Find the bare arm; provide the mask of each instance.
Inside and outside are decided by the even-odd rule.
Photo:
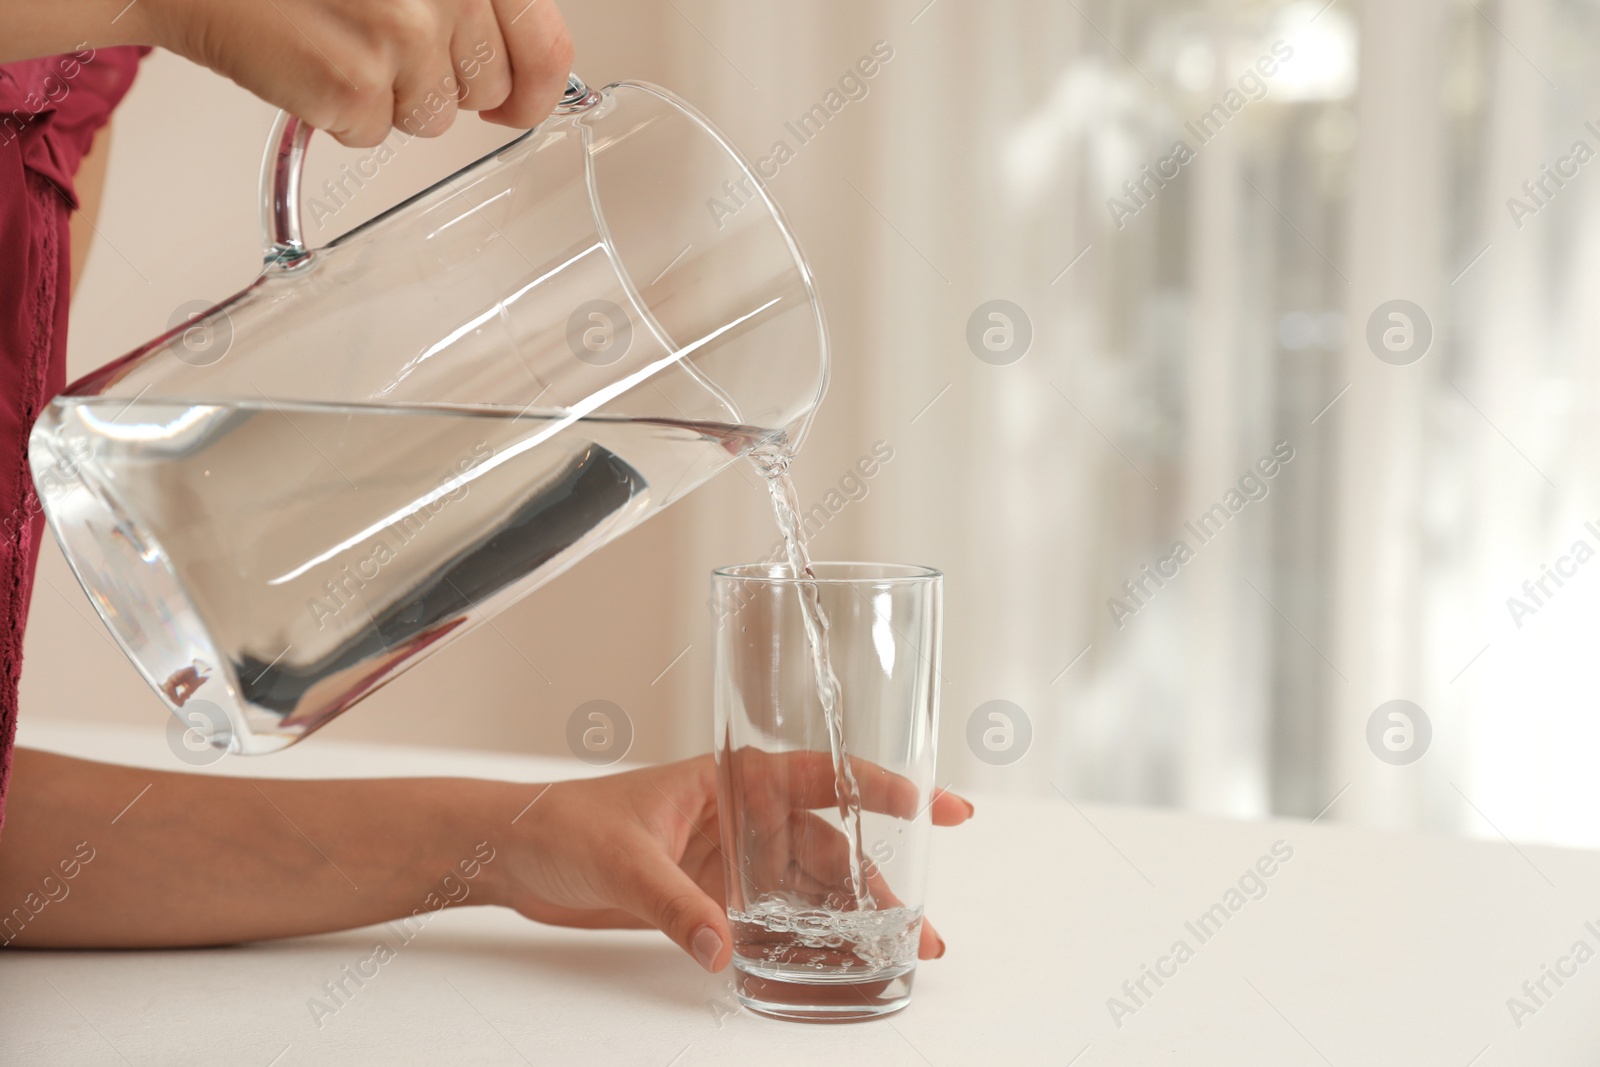
[[[435,909],[448,900],[484,902],[483,857],[506,845],[520,792],[533,796],[539,788],[464,779],[400,779],[317,781],[230,778],[140,770],[18,749],[0,848],[0,941],[23,947],[143,947],[209,945],[347,929]]]
[[[122,13],[127,0],[58,0],[44,4],[34,0],[0,0],[0,63],[73,52],[83,48],[99,48],[132,44],[151,44],[143,19]]]
[[[375,146],[396,126],[427,137],[449,128],[458,108],[480,111],[485,119],[515,127],[534,126],[548,115],[563,90],[574,51],[555,3],[520,0],[274,0],[268,4],[231,0],[0,0],[0,62],[122,45],[160,46],[215,70],[350,145]]]
[[[719,970],[731,957],[714,763],[708,756],[587,780],[534,785],[464,779],[260,780],[145,771],[19,749],[0,848],[0,940],[21,947],[171,947],[205,945],[333,931],[430,912],[454,903],[508,906],[535,921],[582,928],[657,927],[709,971]],[[833,807],[832,764],[826,752],[757,757],[792,761],[793,767],[770,778],[794,790],[770,797],[771,826],[788,825],[788,812]],[[857,773],[883,785],[862,795],[866,807],[910,819],[923,809],[917,792],[892,789],[893,776],[867,775],[864,763]],[[958,826],[974,814],[971,804],[943,791],[926,806],[935,825]],[[923,922],[919,951],[925,959],[943,955],[944,944],[929,922]]]

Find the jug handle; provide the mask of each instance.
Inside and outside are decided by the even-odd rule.
[[[286,111],[279,111],[269,137],[260,180],[261,216],[267,268],[292,269],[308,262],[312,253],[305,244],[301,223],[301,180],[306,149],[313,127]],[[585,109],[599,100],[599,94],[591,89],[575,74],[569,74],[567,87],[555,110],[555,114],[567,114]]]

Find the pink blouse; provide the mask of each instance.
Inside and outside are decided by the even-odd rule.
[[[70,277],[69,216],[79,206],[72,180],[95,135],[132,84],[139,60],[149,49],[118,47],[0,65],[0,829],[4,824],[4,800],[11,769],[24,629],[43,522],[26,457],[28,433],[44,405],[64,387]]]

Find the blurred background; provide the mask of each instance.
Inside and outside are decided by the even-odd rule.
[[[795,470],[803,500],[830,513],[813,538],[815,557],[927,563],[947,572],[941,785],[1192,809],[1237,818],[1272,814],[1581,845],[1600,844],[1596,639],[1600,634],[1600,421],[1600,248],[1600,5],[1590,0],[1022,0],[781,4],[707,0],[586,0],[563,5],[590,85],[635,78],[666,84],[700,106],[753,157],[794,150],[770,185],[812,261],[833,332],[833,387]],[[741,464],[372,697],[318,736],[559,754],[571,710],[590,699],[614,700],[633,719],[635,760],[682,756],[710,748],[708,571],[768,555],[776,536],[759,479]],[[71,320],[74,376],[164,331],[183,304],[218,301],[252,281],[260,264],[255,182],[273,111],[230,83],[167,54],[152,54],[113,126],[105,204]],[[52,542],[46,544],[27,637],[22,716],[165,727],[165,710],[111,644]],[[441,141],[409,141],[351,201],[307,231],[320,244],[513,137],[466,115]],[[371,154],[314,140],[308,187]],[[787,125],[822,103],[832,117],[803,145]],[[846,481],[875,446],[893,453],[870,480]],[[874,50],[886,59],[872,78],[840,84]]]

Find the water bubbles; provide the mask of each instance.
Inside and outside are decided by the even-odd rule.
[[[729,919],[734,923],[735,951],[739,956],[821,970],[838,970],[838,958],[817,954],[847,951],[857,959],[864,974],[914,963],[920,935],[921,909],[836,910],[816,907],[788,897],[768,896],[747,905],[745,909],[729,908]],[[769,945],[750,928],[767,933],[788,935],[784,943]]]

